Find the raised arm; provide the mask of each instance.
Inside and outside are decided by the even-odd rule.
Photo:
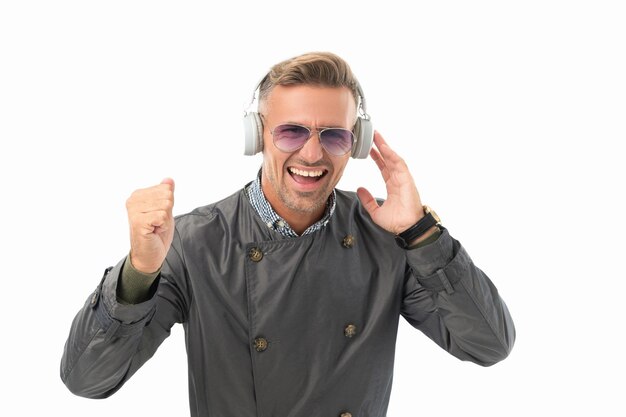
[[[186,274],[181,245],[176,233],[172,216],[173,196],[173,180],[164,180],[160,185],[137,191],[127,200],[131,239],[131,250],[129,256],[121,260],[115,267],[107,268],[99,285],[89,297],[73,321],[61,361],[61,379],[72,392],[78,395],[91,398],[104,398],[114,393],[151,357],[162,342],[169,334],[174,323],[184,321],[189,297],[186,290],[185,279]],[[132,302],[120,298],[121,284],[138,276],[151,277],[145,273],[159,271],[151,276],[155,281],[130,282],[134,293]]]
[[[515,329],[508,309],[494,285],[484,272],[475,266],[467,253],[460,243],[452,238],[446,228],[440,231],[435,227],[415,240],[406,251],[407,269],[402,314],[413,326],[419,329],[454,356],[486,366],[491,365],[505,358],[512,349],[515,338]],[[409,228],[425,215],[419,194],[406,164],[389,146],[376,131],[371,156],[379,168],[387,189],[387,197],[381,206],[364,187],[358,190],[358,196],[374,222],[391,233],[398,234]]]

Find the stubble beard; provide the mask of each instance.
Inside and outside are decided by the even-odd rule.
[[[288,209],[292,211],[308,214],[316,213],[326,205],[329,196],[332,190],[328,190],[328,185],[321,190],[309,192],[295,192],[287,187],[285,183],[279,185],[277,180],[272,174],[268,172],[267,178],[275,191],[282,204]]]

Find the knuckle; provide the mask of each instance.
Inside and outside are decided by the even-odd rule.
[[[131,205],[137,201],[140,197],[140,191],[142,190],[136,190],[132,192],[128,198],[127,197],[126,204],[127,206]]]
[[[162,222],[164,223],[168,218],[169,217],[167,212],[163,211],[159,211],[158,213],[157,211],[157,219]]]

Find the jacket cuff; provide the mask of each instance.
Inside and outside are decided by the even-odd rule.
[[[156,303],[154,297],[144,302],[137,304],[125,304],[118,302],[117,293],[117,289],[121,273],[125,261],[125,257],[114,267],[107,270],[100,286],[100,301],[97,307],[97,312],[100,319],[105,322],[110,322],[105,326],[114,325],[125,328],[124,333],[133,333],[135,329],[140,330],[152,316],[154,313]]]
[[[457,241],[452,238],[446,229],[443,229],[442,235],[434,242],[428,246],[407,252],[408,263],[414,273],[418,282],[427,290],[436,292],[445,290],[447,293],[451,294],[455,292],[454,287],[466,274],[468,268],[471,263],[470,257]]]
[[[441,231],[439,236],[435,241],[423,246],[419,246],[406,251],[407,260],[410,266],[417,276],[427,276],[442,268],[450,262],[454,256],[454,247],[453,240],[446,228],[441,227]]]

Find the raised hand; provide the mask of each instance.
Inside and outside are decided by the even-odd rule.
[[[174,220],[172,212],[174,203],[174,181],[167,177],[158,185],[134,191],[126,202],[130,229],[130,241],[131,245],[130,258],[133,267],[141,272],[150,273],[157,271],[161,266],[171,245],[174,232]]]
[[[394,234],[399,234],[414,225],[424,214],[420,197],[412,177],[405,162],[398,154],[394,152],[384,140],[379,132],[374,132],[374,146],[370,151],[370,155],[379,168],[386,186],[387,197],[384,203],[380,206],[368,190],[362,187],[357,190],[357,194],[361,202],[375,223],[386,230]]]

